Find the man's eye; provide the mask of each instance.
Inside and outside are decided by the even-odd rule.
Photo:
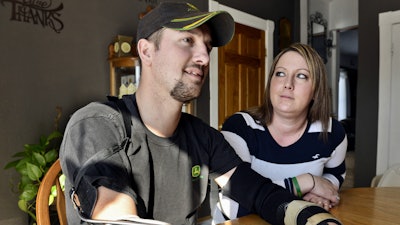
[[[193,42],[192,38],[183,38],[182,40],[187,43],[193,43]]]

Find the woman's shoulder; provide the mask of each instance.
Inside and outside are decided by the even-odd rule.
[[[248,126],[254,127],[255,126],[259,126],[259,122],[252,117],[249,113],[245,112],[237,112],[228,117],[224,123],[225,124],[234,123],[232,124],[240,123],[244,123]]]
[[[343,124],[335,118],[330,117],[332,118],[331,119],[332,123],[331,121],[332,132],[339,133],[343,133],[344,135],[345,131]]]
[[[330,133],[344,133],[344,129],[341,123],[336,119],[332,117],[330,117],[329,120],[328,127],[327,131]],[[319,120],[310,124],[309,132],[313,133],[314,132],[323,132],[323,126],[321,121]]]

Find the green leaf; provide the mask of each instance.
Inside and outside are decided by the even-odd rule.
[[[38,166],[35,165],[31,163],[27,163],[26,166],[27,164],[27,174],[31,180],[38,180],[42,177],[43,173]]]
[[[53,185],[51,188],[50,194],[49,197],[49,205],[51,205],[54,201],[55,197],[57,197],[57,190],[56,185]]]
[[[59,138],[63,136],[62,133],[59,132],[59,131],[55,131],[51,133],[47,138],[48,141],[50,141],[54,139]]]
[[[49,195],[49,201],[48,205],[50,205],[54,202],[55,196],[51,195]]]
[[[50,142],[49,141],[47,137],[43,135],[43,136],[40,137],[40,144],[43,148],[44,147],[48,146]]]
[[[12,157],[25,157],[26,156],[26,152],[22,151],[23,152],[18,152],[13,155]]]
[[[65,191],[65,182],[66,178],[65,174],[61,174],[59,177],[59,179],[60,185],[62,190]]]
[[[58,157],[58,151],[55,149],[53,149],[49,151],[44,155],[46,156],[44,156],[47,163],[53,163]]]
[[[41,152],[46,148],[42,148],[44,147],[38,144],[25,144],[24,147],[27,150],[25,151],[32,154],[34,152]]]
[[[57,196],[57,190],[56,185],[53,185],[51,188],[50,195]]]
[[[22,189],[23,191],[27,185],[34,185],[34,181],[31,180],[28,176],[29,175],[25,175],[21,176],[21,179],[19,185],[19,191],[20,189],[22,193]]]
[[[16,166],[20,160],[21,159],[17,160],[7,163],[5,167],[3,168],[6,169],[10,169],[8,168],[16,167]]]
[[[21,194],[19,197],[21,199],[26,201],[30,201],[36,198],[37,192],[37,188],[32,188],[28,189],[26,188]]]
[[[18,201],[18,207],[24,212],[28,212],[27,202],[26,201],[21,199],[21,200]]]
[[[27,173],[27,161],[30,159],[23,158],[25,159],[21,159],[17,164],[15,167],[16,171],[20,173],[22,175],[27,175],[28,171]]]
[[[45,166],[46,164],[46,160],[44,156],[40,154],[35,152],[34,154],[33,152],[33,157],[40,167],[41,166]]]

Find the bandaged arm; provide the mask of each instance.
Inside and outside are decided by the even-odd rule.
[[[331,214],[322,208],[312,203],[306,202],[299,199],[291,194],[285,189],[275,184],[274,185],[270,179],[264,177],[252,170],[249,163],[242,163],[234,169],[216,179],[217,184],[221,186],[224,195],[229,197],[236,201],[241,205],[251,211],[255,212],[271,224],[284,224],[288,225],[305,224],[316,224],[326,224],[321,222],[334,222],[337,224],[342,224],[337,220]]]

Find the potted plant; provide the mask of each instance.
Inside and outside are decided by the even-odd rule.
[[[18,206],[22,211],[27,213],[31,218],[34,224],[36,224],[36,216],[35,209],[37,192],[42,179],[52,164],[57,160],[58,156],[59,148],[61,141],[63,135],[58,130],[58,122],[61,116],[61,107],[56,107],[57,115],[55,121],[55,130],[48,135],[44,135],[40,137],[39,143],[33,144],[24,144],[24,150],[16,153],[12,156],[19,159],[7,163],[4,169],[14,168],[21,176],[18,185],[18,191],[19,197]],[[54,195],[52,191],[53,197],[50,198],[49,203],[54,200]]]

